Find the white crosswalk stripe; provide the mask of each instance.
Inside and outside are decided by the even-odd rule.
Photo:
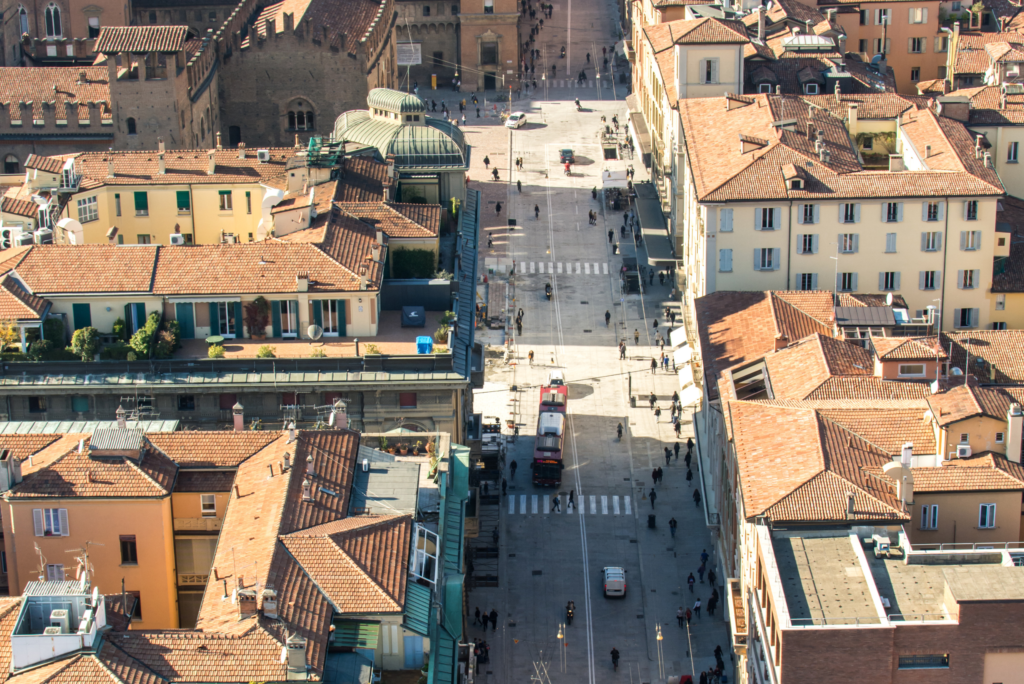
[[[590,273],[590,265],[589,263],[585,263],[584,266],[585,270],[585,274],[589,275]]]
[[[595,275],[608,274],[608,263],[573,262],[524,262],[519,268],[524,273],[554,274],[557,270],[557,274]]]
[[[580,497],[584,507],[569,506],[568,495],[561,494],[557,495],[558,505],[555,504],[555,496],[541,495],[529,495],[531,509],[527,512],[527,495],[519,495],[518,507],[516,503],[517,496],[509,496],[508,512],[511,516],[517,514],[548,515],[586,513],[586,497]],[[631,505],[629,496],[620,497],[616,495],[600,495],[600,507],[602,515],[620,515],[623,511],[627,515],[631,515]],[[597,515],[598,495],[589,495],[589,514]],[[609,513],[609,498],[611,503],[611,513]]]
[[[531,274],[535,273],[535,262],[530,262],[529,265],[530,272]]]
[[[549,262],[548,263],[548,273],[551,274],[553,273],[553,263]]]
[[[558,261],[557,266],[557,273],[560,274],[563,272],[563,263]]]
[[[608,265],[605,261],[605,263],[603,263],[603,274],[606,275],[608,274]],[[628,501],[628,496],[627,499]]]

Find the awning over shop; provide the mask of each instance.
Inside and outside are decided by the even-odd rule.
[[[375,622],[367,622],[344,620],[334,622],[335,630],[333,645],[337,647],[376,649],[379,640],[380,624]]]
[[[635,205],[643,236],[648,265],[658,268],[662,268],[675,265],[676,260],[671,237],[670,237],[657,190],[654,185],[648,182],[634,184],[633,188],[636,194]]]
[[[692,350],[688,345],[684,345],[673,352],[673,358],[677,366],[689,363],[692,357]]]
[[[687,341],[685,327],[681,326],[670,331],[669,338],[671,346],[676,347],[680,345],[686,345]]]
[[[702,395],[702,389],[695,385],[691,385],[682,389],[680,399],[681,405],[685,407],[696,405],[701,401]]]
[[[678,372],[679,382],[680,388],[683,389],[694,384],[692,367],[687,364],[682,367]]]
[[[642,113],[639,109],[639,102],[634,95],[627,96],[628,116],[628,123],[629,133],[643,155],[650,155],[652,150],[651,136]]]
[[[167,301],[170,303],[207,303],[230,302],[241,302],[241,296],[199,296],[185,297],[168,297]]]
[[[601,175],[602,181],[602,186],[604,189],[613,188],[627,189],[628,185],[628,177],[625,170],[604,170]]]

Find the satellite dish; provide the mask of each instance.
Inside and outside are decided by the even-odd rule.
[[[893,300],[893,296],[891,292],[886,295],[886,305],[888,306],[892,306]]]
[[[324,331],[321,326],[315,324],[308,326],[307,332],[309,337],[314,340],[319,340],[322,336]]]
[[[954,376],[961,376],[964,374],[962,370],[958,367],[954,367],[950,369],[950,374]]]
[[[33,202],[40,206],[45,206],[49,203],[49,199],[37,194],[32,194],[31,198]]]

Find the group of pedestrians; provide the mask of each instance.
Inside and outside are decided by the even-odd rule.
[[[490,613],[481,613],[480,607],[477,607],[474,614],[474,626],[480,625],[486,631],[488,622],[490,622],[492,626],[492,631],[496,631],[498,617],[498,613],[493,607]]]

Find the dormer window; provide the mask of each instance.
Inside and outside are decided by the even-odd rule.
[[[807,83],[804,88],[805,94],[810,95],[815,95],[819,94],[819,85],[816,83]]]
[[[803,189],[803,180],[798,178],[789,180],[789,190],[799,190]]]

